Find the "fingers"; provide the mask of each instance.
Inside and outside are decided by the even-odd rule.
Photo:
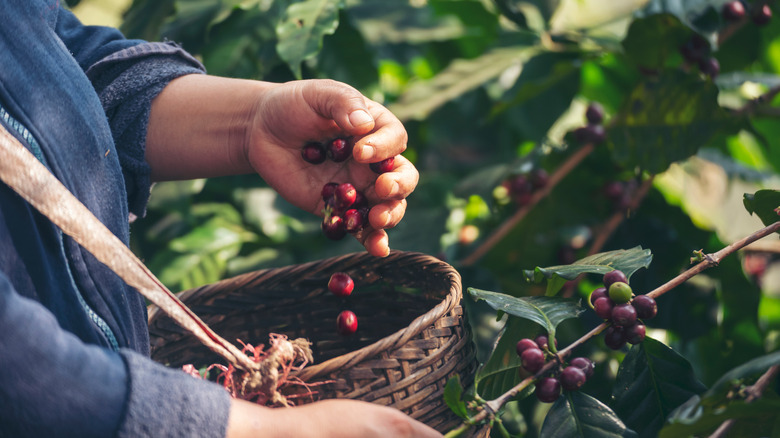
[[[381,105],[370,100],[368,104],[375,121],[375,125],[374,130],[356,141],[353,151],[353,155],[356,161],[363,163],[369,163],[378,162],[387,158],[397,156],[404,152],[407,146],[408,135],[403,125],[391,112]]]
[[[331,80],[312,80],[303,82],[302,92],[305,100],[321,117],[333,120],[342,130],[351,135],[361,135],[370,132],[375,126],[375,121],[368,107],[368,100],[356,89],[343,83]]]
[[[392,199],[399,200],[408,197],[414,190],[419,180],[419,173],[415,167],[409,160],[399,154],[394,160],[394,169],[390,172],[383,173],[375,180],[374,190],[377,196],[381,199]]]

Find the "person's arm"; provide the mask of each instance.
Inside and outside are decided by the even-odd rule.
[[[405,213],[406,201],[418,182],[418,170],[400,154],[406,149],[407,134],[400,121],[385,108],[345,84],[328,80],[295,81],[281,84],[198,75],[187,75],[171,81],[153,101],[147,133],[145,154],[154,181],[256,172],[284,198],[306,211],[319,214],[325,206],[319,193],[326,182],[349,182],[366,195],[372,206],[369,215],[370,227],[357,236],[370,253],[385,257],[389,251],[386,229],[397,225]],[[306,162],[301,158],[301,148],[307,141],[323,141],[340,136],[354,138],[353,158],[339,164],[329,161],[315,166]],[[394,169],[377,177],[367,164],[396,156]]]

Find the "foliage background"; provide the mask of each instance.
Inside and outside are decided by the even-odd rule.
[[[87,23],[117,25],[130,37],[175,40],[202,60],[211,74],[278,81],[306,78],[330,78],[347,82],[393,110],[403,120],[410,135],[407,157],[420,169],[421,179],[402,224],[390,232],[392,248],[438,255],[458,267],[465,286],[523,296],[544,294],[544,286],[527,283],[522,270],[567,263],[584,256],[613,209],[600,190],[605,183],[656,174],[650,191],[638,209],[629,212],[602,249],[650,248],[654,262],[631,278],[636,292],[647,292],[687,268],[693,250],[713,251],[763,226],[742,207],[742,194],[780,187],[780,102],[774,99],[751,108],[748,102],[780,84],[780,19],[765,26],[728,26],[717,13],[724,0],[531,0],[527,1],[447,0],[134,0],[72,2],[75,12]],[[182,290],[259,268],[282,266],[362,250],[354,241],[328,242],[320,232],[318,219],[291,207],[255,176],[156,184],[146,218],[133,224],[133,249],[171,290]],[[661,298],[658,318],[650,322],[651,335],[689,360],[696,378],[708,387],[731,368],[776,350],[780,341],[780,241],[773,235]],[[595,100],[606,108],[609,141],[596,149],[479,262],[468,267],[458,264],[517,207],[495,200],[493,190],[507,175],[541,167],[553,172],[575,146],[568,131],[584,124],[584,107]],[[520,380],[511,350],[514,340],[538,330],[530,324],[511,320],[506,327],[486,305],[466,300],[482,361],[487,361],[500,329],[506,333],[481,380],[480,395],[494,396]],[[597,361],[597,374],[582,391],[608,404],[613,401],[611,389],[626,351],[610,351],[597,338],[577,352]],[[710,40],[722,69],[714,83],[683,62],[678,50],[694,30]],[[536,403],[532,397],[509,404],[505,417],[508,430],[536,437],[549,405]],[[564,322],[558,329],[558,341],[564,346],[598,323],[587,311],[582,317]],[[566,293],[586,298],[599,278],[587,277]],[[465,225],[480,231],[476,240],[463,232]]]

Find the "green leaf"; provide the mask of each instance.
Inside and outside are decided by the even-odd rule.
[[[637,167],[652,173],[664,172],[672,163],[683,160],[693,155],[717,133],[736,133],[741,121],[728,115],[718,103],[718,89],[712,81],[702,79],[698,74],[686,73],[677,68],[663,73],[656,79],[648,79],[642,82],[626,97],[622,108],[607,130],[609,146],[616,161],[627,168]]]
[[[686,359],[659,341],[646,336],[643,343],[633,346],[622,362],[619,369],[612,395],[612,405],[619,416],[632,429],[639,431],[641,437],[655,437],[669,415],[673,410],[687,401],[694,395],[701,393],[707,389],[695,376],[691,365]]]
[[[536,325],[528,320],[517,318],[509,318],[490,357],[478,370],[475,380],[478,395],[486,399],[494,399],[501,395],[509,388],[516,386],[523,378],[520,371],[521,364],[520,359],[516,353],[516,341],[523,338],[533,338],[539,333]],[[531,394],[535,388],[532,383],[522,391],[515,399],[521,399]]]
[[[550,296],[555,295],[567,281],[573,280],[582,273],[604,274],[613,270],[620,270],[630,279],[631,275],[639,269],[648,267],[652,260],[652,255],[649,249],[643,249],[638,246],[628,250],[616,250],[595,254],[579,260],[569,265],[552,266],[547,268],[537,267],[532,271],[528,269],[524,271],[526,278],[538,283],[546,279],[548,283],[546,295]]]
[[[456,60],[433,78],[427,81],[421,81],[411,85],[400,97],[397,101],[387,108],[401,120],[423,120],[432,112],[446,103],[455,99],[497,77],[509,67],[523,62],[538,52],[539,48],[535,46],[523,47],[496,48],[476,58],[467,60],[461,59]]]
[[[339,9],[343,7],[343,0],[305,0],[300,2],[293,3],[288,7],[285,17],[277,27],[278,44],[277,49],[279,56],[288,63],[296,78],[301,78],[301,63],[315,56],[321,48],[324,35],[333,34],[338,26],[339,20]]]
[[[611,409],[596,399],[580,391],[564,392],[553,405],[547,414],[541,428],[540,438],[574,438],[578,437],[585,438],[633,437],[637,434],[627,427]]]
[[[659,438],[687,438],[693,436],[708,436],[718,428],[725,421],[731,419],[736,420],[749,421],[750,436],[767,436],[758,431],[763,430],[771,430],[777,419],[777,414],[780,410],[780,400],[763,398],[750,403],[742,401],[733,401],[726,406],[715,409],[700,410],[697,403],[692,403],[692,409],[688,411],[675,411],[670,417],[667,424],[659,433]],[[735,433],[735,427],[731,428],[729,436],[740,436]],[[691,402],[697,402],[699,397],[692,397]]]
[[[123,22],[120,29],[127,38],[140,39],[154,41],[160,38],[161,30],[165,21],[174,11],[174,6],[175,0],[134,0],[132,4],[125,14]]]
[[[455,414],[464,419],[468,419],[468,412],[465,403],[462,399],[463,388],[460,379],[459,375],[455,375],[448,380],[445,386],[444,393],[444,400],[447,405]]]
[[[715,396],[734,381],[744,379],[765,371],[769,368],[776,365],[780,365],[780,351],[753,359],[733,369],[725,374],[713,384],[709,390],[703,396],[704,399]]]
[[[693,33],[687,26],[683,25],[676,16],[669,14],[656,14],[633,21],[623,42],[624,52],[630,61],[642,67],[652,69],[662,68],[671,56],[677,56],[679,49]]]
[[[744,194],[743,203],[746,209],[751,215],[756,214],[762,221],[764,225],[768,226],[780,220],[780,191],[776,190],[760,190],[752,194]]]
[[[585,310],[579,305],[579,300],[554,297],[533,296],[529,297],[515,297],[500,293],[469,288],[469,292],[474,299],[478,300],[482,299],[493,308],[514,316],[530,320],[542,326],[547,332],[554,340],[556,327],[564,320],[576,317]]]

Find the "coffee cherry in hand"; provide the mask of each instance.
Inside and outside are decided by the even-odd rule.
[[[326,158],[326,152],[324,147],[321,143],[315,142],[308,142],[301,150],[302,158],[307,162],[314,164],[319,164],[324,162]]]
[[[391,157],[376,163],[370,163],[369,166],[372,171],[378,174],[380,174],[392,171],[394,167],[394,157]]]

